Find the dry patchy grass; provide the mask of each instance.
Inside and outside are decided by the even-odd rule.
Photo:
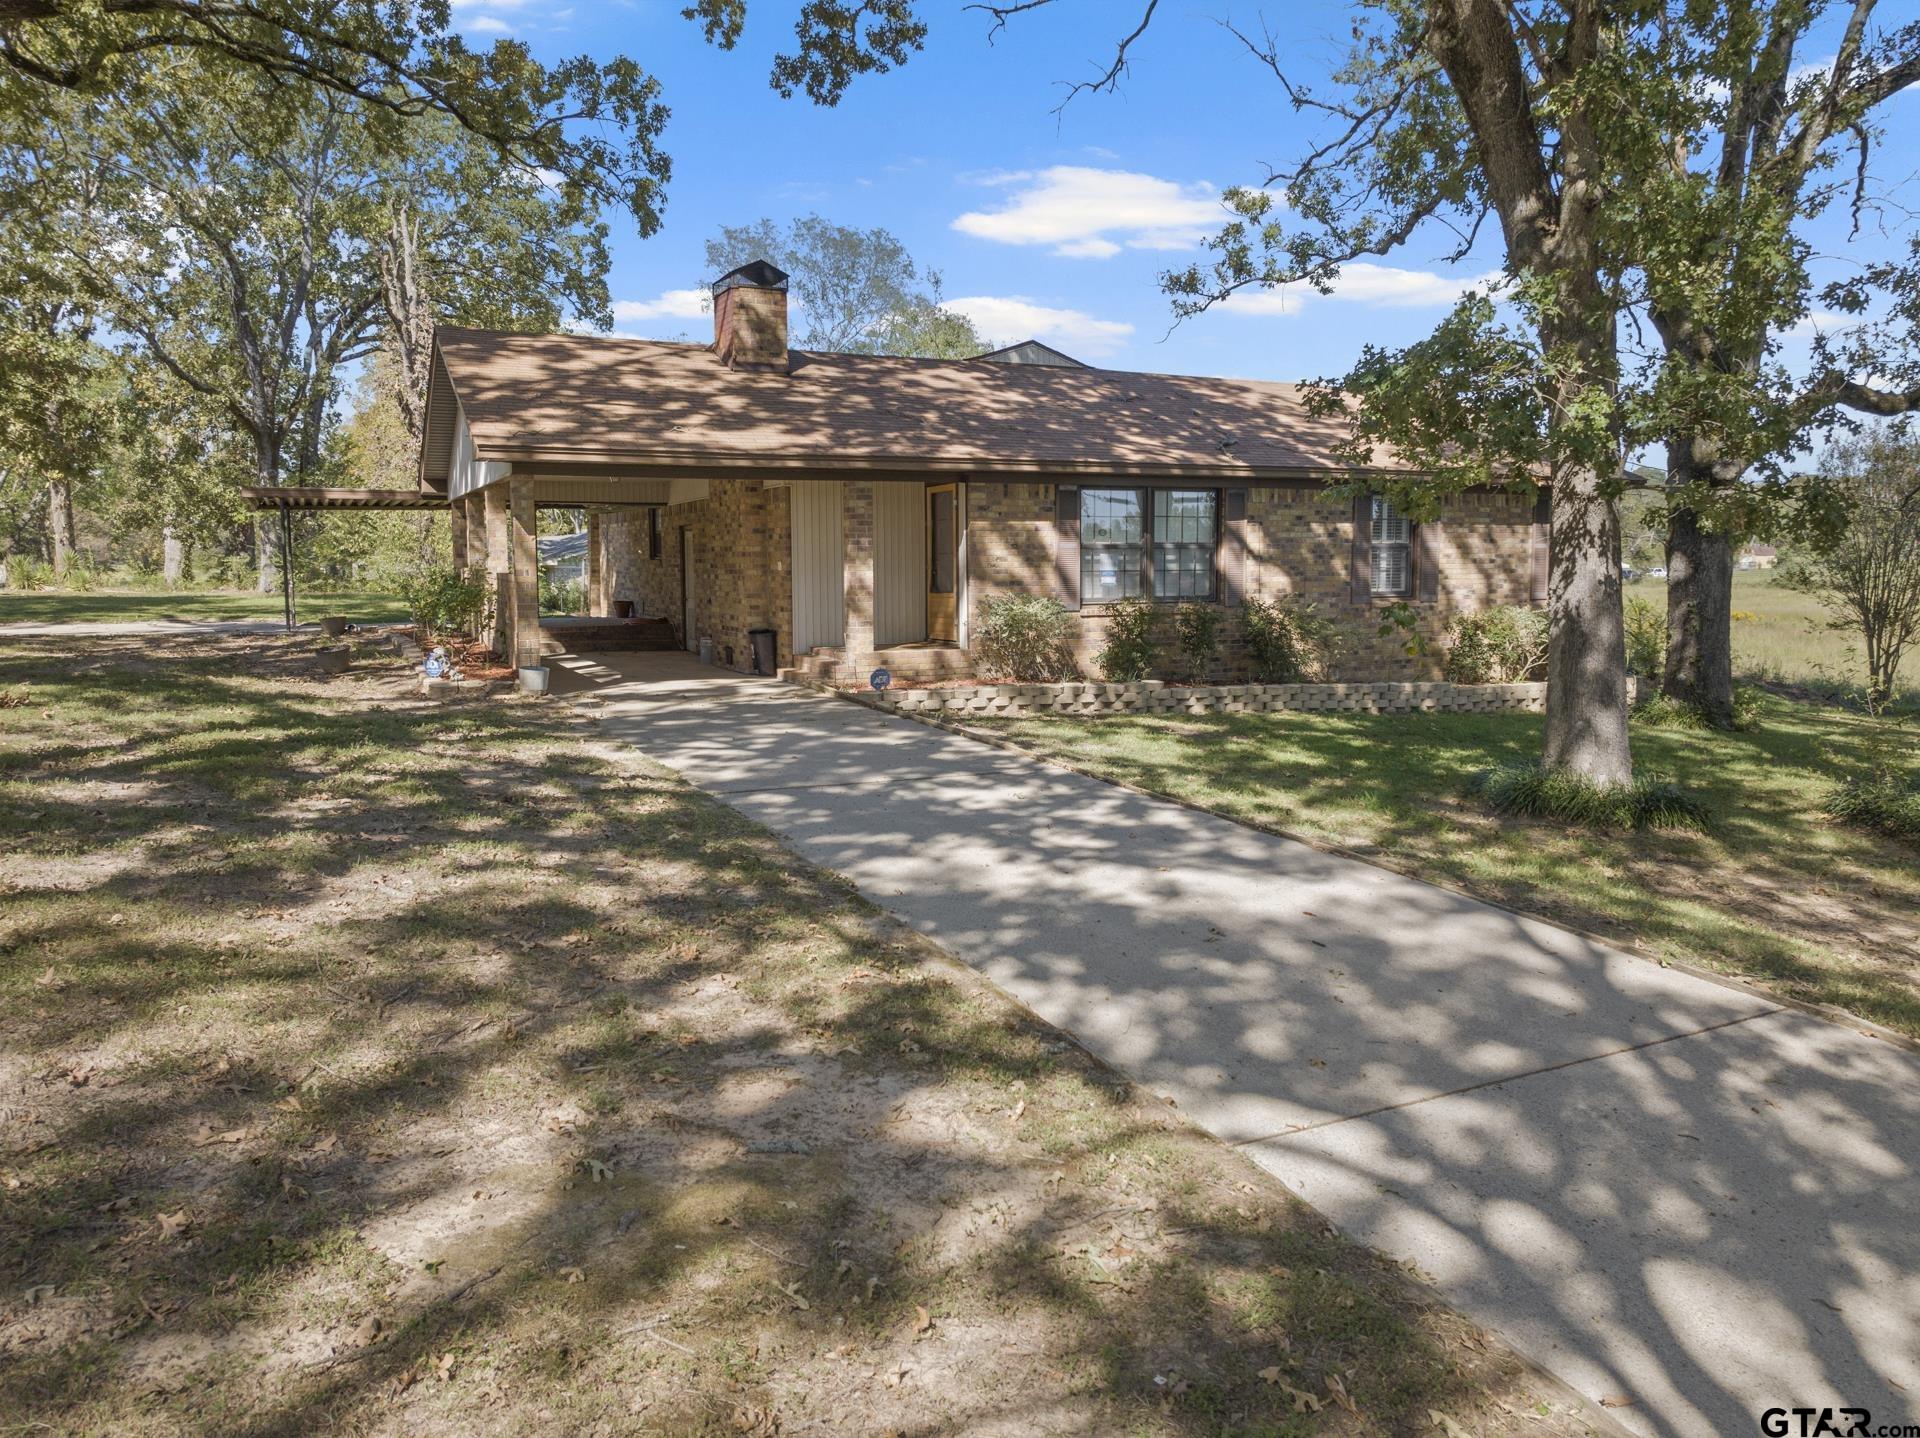
[[[0,734],[0,1412],[8,1429],[78,1433],[1239,1434],[1429,1432],[1573,1433],[1586,1422],[1406,1273],[1337,1237],[1278,1186],[754,827],[550,704],[516,701],[441,708],[406,696],[397,670],[369,657],[347,678],[321,682],[284,638],[186,641],[21,641],[0,648],[0,690],[21,697]]]

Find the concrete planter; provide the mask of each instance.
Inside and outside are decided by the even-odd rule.
[[[319,621],[319,625],[324,636],[330,639],[336,639],[344,635],[350,622],[346,616],[323,616]]]
[[[322,672],[328,674],[340,674],[346,672],[349,667],[351,658],[351,650],[348,645],[320,647],[315,652],[315,657]]]
[[[549,692],[550,669],[542,664],[535,666],[522,666],[517,670],[519,686],[524,693],[537,696],[544,695]]]

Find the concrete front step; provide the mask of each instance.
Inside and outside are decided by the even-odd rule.
[[[864,682],[875,669],[885,667],[898,679],[921,680],[971,678],[974,673],[970,654],[956,647],[916,646],[893,647],[861,652],[850,663],[839,648],[817,645],[810,653],[797,657],[791,670],[782,670],[782,675],[822,682]]]
[[[541,627],[541,653],[664,651],[677,650],[680,646],[671,624],[663,619],[597,619],[576,618],[559,621],[543,620]]]

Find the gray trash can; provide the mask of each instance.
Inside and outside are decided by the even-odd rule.
[[[758,628],[747,631],[752,653],[752,673],[772,677],[777,671],[777,631],[770,628]]]

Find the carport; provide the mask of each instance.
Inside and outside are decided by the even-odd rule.
[[[449,509],[447,497],[424,490],[374,489],[282,486],[244,486],[240,492],[255,512],[278,512],[281,544],[281,577],[286,630],[297,628],[297,605],[294,538],[291,518],[293,511],[353,510],[366,511],[416,511]]]

